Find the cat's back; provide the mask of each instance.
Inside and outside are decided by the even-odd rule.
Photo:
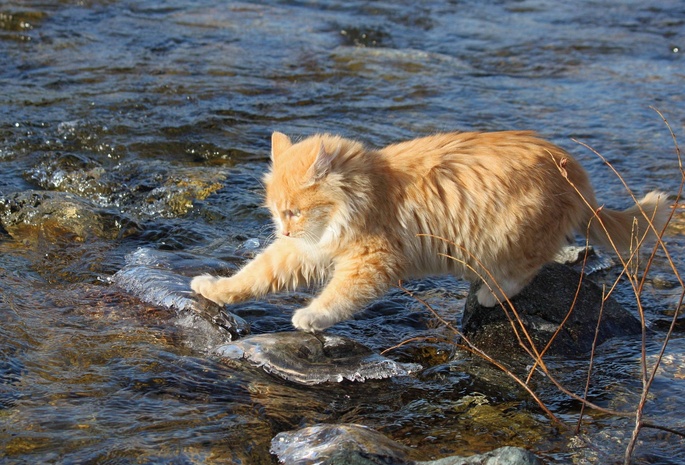
[[[569,157],[562,149],[539,137],[534,131],[502,131],[498,132],[459,132],[441,133],[394,144],[388,146],[381,151],[389,164],[398,168],[406,168],[419,176],[444,163],[454,163],[466,165],[475,165],[479,163],[491,163],[507,165],[522,165],[548,160],[553,164],[552,155],[559,157]],[[496,168],[495,164],[488,168]]]
[[[575,186],[591,195],[586,174],[580,165],[564,150],[528,131],[505,131],[488,133],[472,132],[438,134],[388,146],[379,152],[396,184],[396,188],[385,193],[384,205],[395,213],[398,226],[394,230],[407,245],[404,251],[416,274],[452,270],[460,266],[453,261],[437,258],[436,251],[456,257],[461,251],[442,241],[421,236],[448,238],[492,266],[501,262],[522,261],[537,250],[555,250],[570,230],[581,222],[584,210],[574,187],[563,175],[568,176]],[[548,248],[538,246],[545,242],[551,242]],[[463,259],[469,261],[472,255],[463,255]]]
[[[560,191],[570,194],[573,188],[563,176],[565,174],[584,191],[588,181],[586,173],[573,157],[559,147],[541,138],[533,131],[502,131],[498,132],[458,132],[437,134],[391,145],[379,152],[393,172],[405,179],[412,179],[407,185],[416,184],[425,187],[427,192],[441,191],[451,183],[458,190],[465,189],[473,195],[478,192],[487,192],[515,196],[532,194],[555,195]],[[491,200],[487,195],[481,195],[479,199],[486,203]]]

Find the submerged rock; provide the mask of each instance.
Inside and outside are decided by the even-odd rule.
[[[427,462],[416,462],[417,465],[542,465],[542,461],[534,454],[528,450],[516,447],[505,446],[489,452],[468,457],[455,456]]]
[[[0,224],[14,239],[33,244],[41,238],[53,242],[64,236],[79,240],[84,240],[92,236],[107,239],[114,239],[132,234],[138,231],[138,226],[132,221],[114,210],[99,208],[94,204],[76,195],[62,192],[48,191],[22,191],[0,199]]]
[[[225,177],[221,171],[214,168],[173,166],[164,160],[123,161],[113,166],[104,166],[95,159],[70,153],[58,154],[49,153],[41,162],[26,172],[26,176],[42,188],[75,194],[100,206],[115,207],[141,219],[162,217],[167,218],[185,215],[192,207],[195,200],[202,200],[222,187]],[[70,124],[66,130],[69,132],[81,129]]]
[[[422,369],[419,364],[397,362],[373,352],[369,348],[346,337],[326,334],[314,334],[299,332],[282,332],[257,335],[218,347],[215,351],[218,355],[233,360],[246,360],[253,365],[261,367],[266,371],[287,380],[306,385],[312,385],[330,382],[353,381],[362,381],[408,375]]]
[[[295,431],[278,433],[271,442],[271,452],[277,456],[280,462],[289,465],[311,465],[316,464],[327,465],[408,464],[413,463],[408,456],[409,448],[386,437],[373,429],[354,424],[321,424]]]
[[[545,266],[531,283],[511,301],[538,349],[542,350],[572,308],[572,312],[547,353],[569,357],[583,356],[591,350],[603,297],[602,289],[584,276],[576,300],[576,293],[581,277],[580,273],[564,265],[552,263]],[[519,344],[508,317],[499,305],[489,308],[480,306],[475,295],[481,284],[474,284],[471,288],[462,319],[462,332],[475,345],[489,354],[510,356],[524,353]],[[639,334],[641,330],[640,322],[611,297],[604,302],[597,340],[597,345],[612,338]]]
[[[126,266],[117,272],[110,280],[118,286],[149,304],[175,310],[178,317],[176,322],[179,326],[190,328],[189,337],[193,341],[192,345],[197,348],[207,349],[249,334],[250,330],[248,323],[238,316],[224,310],[224,308],[206,299],[196,296],[190,289],[190,277],[181,275],[174,269],[183,269],[184,264],[200,265],[197,258],[188,254],[179,254],[144,248],[140,248],[126,257]]]
[[[469,457],[454,456],[433,461],[419,462],[410,459],[409,448],[384,436],[375,430],[357,424],[343,424],[337,425],[321,424],[295,431],[278,433],[271,442],[271,452],[277,456],[280,462],[289,465],[418,465],[540,465],[541,461],[532,453],[524,449],[513,447],[503,447],[490,452]]]
[[[414,49],[401,49],[381,47],[361,47],[354,45],[340,45],[331,51],[331,58],[336,68],[345,71],[352,71],[356,74],[363,75],[376,75],[380,73],[392,80],[405,79],[413,75],[434,75],[444,73],[448,70],[453,73],[457,70],[464,72],[473,71],[470,64],[453,56],[437,53]],[[362,38],[357,34],[349,30],[347,38],[356,41],[356,37]],[[365,40],[375,40],[367,34]],[[380,34],[375,36],[380,38]]]

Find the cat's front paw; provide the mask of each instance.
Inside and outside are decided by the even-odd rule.
[[[226,293],[221,291],[219,283],[221,278],[219,278],[207,274],[203,275],[197,276],[191,280],[190,287],[196,293],[220,305],[230,302],[231,299],[228,299]]]
[[[293,315],[292,322],[296,329],[312,333],[322,331],[340,321],[327,311],[308,307],[297,310]]]

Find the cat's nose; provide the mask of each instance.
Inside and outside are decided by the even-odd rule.
[[[286,230],[285,230],[281,232],[283,233],[282,234],[285,236],[290,236],[290,232]]]

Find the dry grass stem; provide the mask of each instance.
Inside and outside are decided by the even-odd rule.
[[[591,377],[594,361],[595,352],[604,309],[604,305],[606,301],[606,286],[603,286],[602,293],[603,291],[603,296],[600,307],[592,345],[590,358],[586,380],[585,391],[584,389],[583,399],[587,401],[589,389],[591,381]],[[579,434],[586,405],[584,401],[581,405],[578,421],[576,426],[575,433]]]

